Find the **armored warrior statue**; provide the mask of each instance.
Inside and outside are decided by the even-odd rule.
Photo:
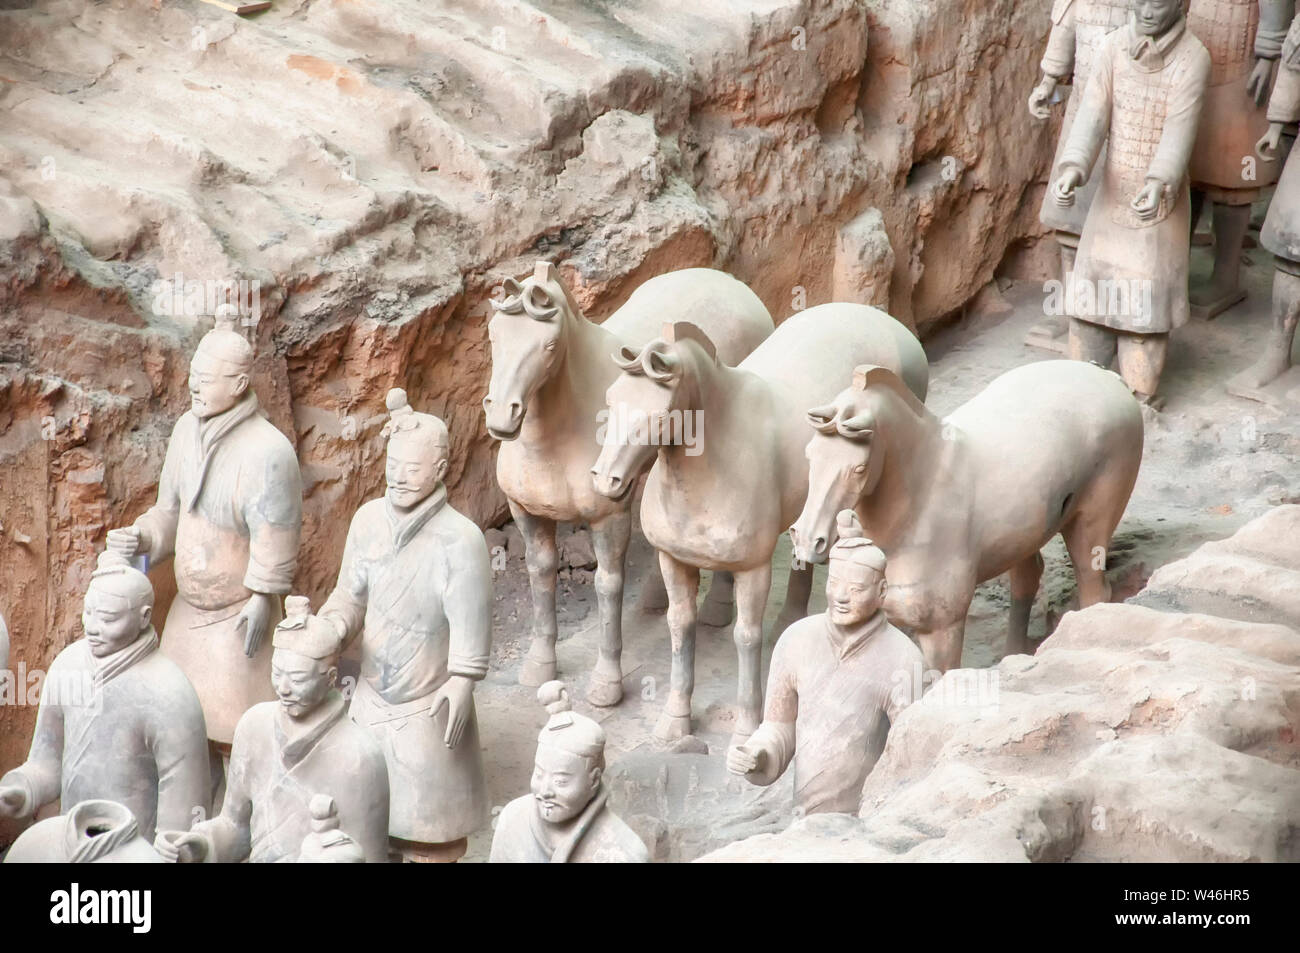
[[[1188,321],[1187,279],[1190,238],[1190,202],[1186,171],[1195,136],[1201,100],[1210,72],[1210,57],[1202,43],[1187,30],[1180,0],[1133,0],[1134,16],[1129,25],[1106,36],[1100,49],[1052,186],[1053,200],[1067,208],[1074,202],[1077,190],[1092,174],[1104,144],[1109,144],[1102,179],[1085,223],[1072,284],[1069,356],[1107,366],[1117,355],[1120,374],[1141,401],[1152,406],[1166,357],[1169,331]]]
[[[201,341],[191,363],[189,380],[192,408],[178,419],[169,443],[161,475],[157,503],[130,526],[109,531],[108,547],[129,556],[147,554],[150,564],[174,556],[177,595],[170,608],[161,638],[162,651],[179,665],[195,687],[202,705],[209,738],[223,757],[228,754],[237,721],[251,705],[274,697],[270,684],[271,651],[264,638],[279,618],[279,598],[289,592],[296,566],[301,524],[301,479],[293,445],[263,415],[249,383],[254,351],[227,315]]]
[[[1277,181],[1276,164],[1259,164],[1253,154],[1254,143],[1267,131],[1264,103],[1268,96],[1270,76],[1294,9],[1294,0],[1191,0],[1187,17],[1188,27],[1209,50],[1212,66],[1190,164],[1192,228],[1207,200],[1213,207],[1214,265],[1209,284],[1191,290],[1190,301],[1192,315],[1210,319],[1246,297],[1240,282],[1241,255],[1250,220],[1250,207],[1263,189]]]
[[[1042,78],[1031,93],[1028,104],[1031,114],[1040,119],[1049,118],[1049,103],[1060,85],[1073,81],[1058,141],[1056,159],[1058,163],[1067,141],[1102,38],[1127,22],[1132,0],[1055,0],[1051,13],[1052,26],[1041,64]],[[1094,175],[1080,186],[1073,206],[1062,207],[1052,200],[1050,189],[1045,192],[1040,211],[1040,221],[1054,230],[1061,252],[1062,280],[1070,280],[1084,223],[1101,177]],[[1030,330],[1027,342],[1064,353],[1067,320],[1041,322]],[[1105,149],[1104,145],[1097,164],[1104,169]]]
[[[1300,161],[1293,150],[1282,172],[1261,232],[1261,243],[1274,257],[1272,327],[1263,356],[1253,366],[1228,382],[1228,390],[1239,396],[1265,401],[1292,411],[1300,410],[1300,373],[1291,368],[1291,356],[1300,308]],[[1284,129],[1300,120],[1300,16],[1292,21],[1282,49],[1279,73],[1268,107],[1269,129],[1256,146],[1259,155],[1267,161],[1275,162]]]
[[[649,861],[648,851],[638,836],[610,809],[604,778],[606,736],[598,723],[571,710],[566,688],[560,681],[550,681],[539,688],[538,697],[550,716],[539,734],[530,793],[508,803],[498,817],[489,862],[498,863],[641,863]]]
[[[65,808],[87,800],[119,802],[131,813],[147,843],[152,841],[156,827],[188,827],[197,813],[206,814],[210,803],[208,752],[202,710],[194,690],[180,669],[158,650],[159,640],[151,622],[154,594],[149,579],[116,553],[102,553],[86,594],[82,618],[85,637],[62,650],[46,672],[28,761],[0,778],[0,817],[31,817],[42,807],[58,800]]]
[[[369,863],[388,862],[388,778],[383,753],[370,735],[347,720],[346,703],[337,689],[338,633],[326,622],[310,615],[307,597],[293,596],[286,599],[286,618],[277,626],[273,640],[272,678],[279,701],[255,705],[244,714],[236,728],[222,813],[187,830],[160,830],[154,846],[167,861],[184,863],[295,862],[315,827],[312,806],[323,793],[336,803],[339,822],[356,840]]]
[[[486,675],[491,635],[491,568],[486,542],[477,525],[448,505],[444,479],[448,466],[449,440],[446,426],[437,417],[412,410],[402,389],[388,393],[387,494],[364,504],[354,516],[346,542],[337,585],[319,614],[334,624],[345,642],[361,635],[361,677],[351,702],[350,717],[377,739],[387,758],[391,783],[390,833],[394,848],[410,861],[454,861],[465,853],[468,835],[487,823],[488,804],[473,697],[474,685]]]
[[[858,811],[863,783],[882,751],[890,725],[913,699],[913,691],[922,682],[923,656],[918,646],[886,620],[882,605],[886,589],[886,556],[866,537],[852,509],[837,515],[838,540],[830,552],[826,612],[800,619],[783,632],[772,651],[763,723],[745,743],[728,749],[727,768],[757,785],[770,785],[794,762],[796,805],[805,813]]]

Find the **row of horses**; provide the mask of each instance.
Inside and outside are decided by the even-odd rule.
[[[1141,407],[1117,375],[1093,365],[1062,360],[1031,363],[1008,372],[942,421],[924,406],[930,369],[922,346],[907,328],[878,308],[835,302],[800,311],[777,326],[752,289],[721,271],[699,268],[670,272],[646,281],[601,325],[587,320],[548,262],[522,282],[510,280],[489,324],[493,374],[484,404],[488,432],[501,442],[496,475],[523,538],[533,604],[532,637],[519,680],[535,686],[556,677],[556,522],[586,522],[593,533],[601,643],[586,695],[593,705],[612,706],[622,699],[622,606],[634,491],[642,482],[640,523],[659,556],[672,644],[671,689],[654,733],[664,741],[690,734],[697,621],[728,622],[733,584],[738,672],[736,739],[747,737],[760,724],[763,625],[777,540],[790,531],[794,558],[778,631],[807,613],[813,564],[824,561],[834,540],[835,513],[849,507],[888,557],[886,614],[919,643],[930,669],[942,672],[960,664],[966,616],[977,584],[1008,572],[1012,599],[1006,651],[1027,652],[1029,616],[1043,570],[1040,548],[1059,531],[1066,541],[1082,607],[1109,598],[1104,555],[1136,480],[1144,443]],[[688,413],[704,421],[698,442],[684,440],[681,429]],[[701,569],[715,572],[706,605],[696,610]],[[630,425],[596,431],[612,410]]]

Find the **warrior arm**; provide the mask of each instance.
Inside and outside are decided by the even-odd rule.
[[[56,658],[46,675],[29,754],[26,761],[0,778],[0,787],[15,786],[24,791],[25,801],[16,816],[25,817],[33,815],[42,807],[59,799],[62,792],[62,776],[65,727],[63,710],[57,699],[49,697],[61,690],[68,690],[75,675],[64,671],[65,666]]]
[[[450,631],[448,673],[480,681],[487,673],[491,642],[491,598],[492,588],[490,559],[482,533],[472,525],[448,551],[448,582],[443,601]]]
[[[1057,177],[1069,167],[1081,171],[1084,182],[1089,178],[1097,158],[1109,135],[1112,98],[1113,60],[1117,47],[1110,37],[1103,43],[1082,94],[1078,111],[1070,129],[1069,137],[1056,171]]]
[[[1300,120],[1300,16],[1293,21],[1282,48],[1281,60],[1275,85],[1268,104],[1267,118],[1270,123],[1292,123]]]
[[[1170,90],[1165,121],[1160,141],[1147,172],[1147,181],[1158,180],[1168,188],[1174,188],[1180,185],[1186,175],[1197,132],[1203,97],[1210,78],[1211,60],[1209,53],[1202,47],[1195,50],[1194,59],[1179,85]]]
[[[347,536],[336,586],[317,614],[319,618],[328,619],[341,634],[341,647],[346,647],[362,631],[368,597],[368,584],[356,555],[359,530],[358,521],[361,517],[360,513],[354,517]]]
[[[174,428],[169,440],[159,481],[158,495],[155,504],[135,521],[135,528],[142,530],[149,544],[146,554],[151,566],[173,556],[180,513],[180,493],[179,472],[182,466],[182,443],[194,437],[189,431],[193,417],[187,414],[182,416]]]
[[[285,595],[291,591],[296,566],[301,529],[302,486],[298,463],[291,446],[276,432],[284,443],[265,456],[251,474],[241,474],[241,485],[249,477],[249,485],[241,487],[242,513],[250,534],[248,567],[243,582],[245,587],[254,592],[271,595]]]
[[[196,808],[204,809],[211,799],[209,757],[205,725],[199,701],[191,686],[186,683],[184,695],[174,701],[165,699],[155,715],[149,740],[158,774],[157,830],[187,830],[193,820]]]
[[[1075,29],[1074,0],[1056,0],[1051,13],[1052,25],[1041,64],[1042,73],[1060,82],[1070,77],[1074,71],[1075,37]]]
[[[752,783],[763,786],[772,784],[783,774],[793,758],[796,746],[795,724],[799,707],[797,684],[790,658],[799,630],[787,630],[772,651],[763,722],[744,745],[752,750],[761,750],[765,755],[755,770],[744,775]]]
[[[1280,58],[1282,45],[1294,16],[1294,0],[1259,0],[1259,20],[1254,45],[1255,58],[1272,60]]]
[[[247,775],[250,756],[275,757],[273,753],[266,752],[260,738],[256,737],[246,714],[236,727],[227,777],[226,791],[219,816],[190,827],[190,832],[202,837],[206,845],[205,863],[238,863],[246,860],[251,852],[251,826],[252,807]]]

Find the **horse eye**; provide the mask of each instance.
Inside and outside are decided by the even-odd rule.
[[[554,351],[557,346],[558,341],[550,341],[545,345],[545,349],[549,351]]]
[[[859,474],[865,472],[866,468],[866,464],[860,464],[854,467],[854,472]]]

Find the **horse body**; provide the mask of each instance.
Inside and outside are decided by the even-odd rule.
[[[1013,599],[1007,651],[1026,652],[1029,613],[1042,573],[1041,547],[1059,532],[1064,537],[1075,572],[1082,606],[1107,599],[1103,554],[1127,504],[1142,459],[1143,427],[1140,407],[1116,374],[1082,362],[1049,360],[1008,371],[943,421],[906,398],[897,382],[879,368],[859,369],[852,387],[809,415],[822,434],[809,442],[810,492],[807,505],[791,532],[800,556],[817,559],[816,543],[825,539],[840,507],[855,506],[865,530],[888,555],[886,614],[917,637],[929,665],[943,672],[960,664],[965,618],[977,584],[1009,572]],[[866,471],[853,477],[853,468],[866,463]]]
[[[493,355],[492,383],[484,403],[489,432],[502,441],[497,457],[496,477],[523,536],[534,609],[532,641],[519,678],[531,686],[555,678],[557,522],[584,522],[591,526],[598,566],[595,579],[603,641],[587,695],[593,704],[612,705],[621,700],[621,614],[626,553],[631,531],[631,492],[615,500],[594,491],[588,471],[599,450],[605,391],[619,373],[609,356],[624,347],[639,346],[654,336],[665,318],[689,308],[717,338],[722,352],[738,363],[774,329],[769,312],[747,286],[724,273],[710,269],[684,269],[647,280],[601,326],[587,321],[548,263],[539,263],[535,274],[520,284],[512,281],[490,327]]]
[[[863,305],[833,304],[816,307],[788,319],[738,367],[728,367],[711,352],[708,339],[688,324],[665,327],[663,340],[651,342],[640,354],[625,353],[620,362],[625,372],[608,391],[609,406],[631,405],[648,419],[676,412],[699,412],[703,421],[702,451],[693,455],[680,445],[652,447],[632,439],[621,445],[607,443],[592,472],[597,488],[608,495],[617,491],[648,456],[658,455],[646,481],[641,507],[641,529],[658,551],[669,598],[668,619],[673,648],[671,690],[655,734],[666,741],[689,733],[694,676],[695,603],[701,569],[734,573],[737,615],[734,636],[739,656],[737,737],[747,737],[760,723],[762,622],[771,582],[771,562],[777,539],[802,506],[807,488],[803,407],[828,396],[837,378],[865,359],[886,361],[915,385],[923,399],[929,378],[923,349],[909,331],[882,311]],[[812,568],[792,569],[782,622],[788,623],[806,613]]]

